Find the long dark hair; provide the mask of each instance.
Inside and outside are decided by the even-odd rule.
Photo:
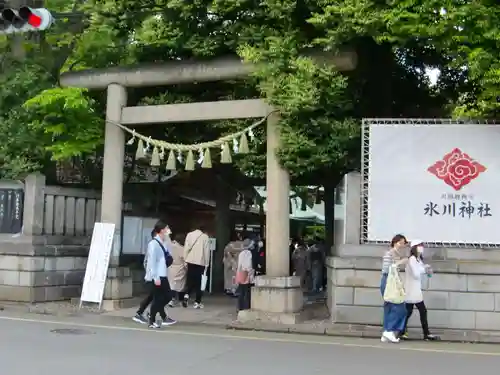
[[[154,227],[151,233],[151,237],[153,238],[157,235],[164,229],[168,226],[164,221],[160,220],[158,220],[154,226]]]
[[[390,246],[392,248],[394,248],[395,244],[403,240],[404,240],[406,244],[407,240],[405,236],[401,234],[397,234],[392,238]]]
[[[410,252],[409,259],[411,256],[415,256],[416,259],[422,261],[423,263],[423,258],[422,254],[419,254],[418,251],[418,246],[420,246],[424,244],[420,243],[416,245],[415,245],[410,248]]]

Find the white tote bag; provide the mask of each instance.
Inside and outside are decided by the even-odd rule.
[[[383,297],[384,301],[395,304],[402,304],[405,300],[405,293],[403,285],[397,267],[394,265],[390,267],[387,279],[384,295]]]
[[[205,268],[204,272],[201,278],[201,283],[200,287],[201,291],[205,291],[207,286],[208,279],[207,274],[207,268],[209,267],[205,267]]]

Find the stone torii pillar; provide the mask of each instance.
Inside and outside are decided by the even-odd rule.
[[[289,276],[289,246],[290,228],[289,224],[290,206],[290,180],[288,171],[283,168],[280,163],[276,153],[280,144],[280,135],[278,124],[280,118],[278,113],[274,112],[269,117],[267,121],[266,179],[267,202],[266,223],[266,249],[270,249],[266,255],[266,275],[270,277],[282,277]]]
[[[113,243],[113,247],[110,259],[110,265],[115,266],[119,266],[119,259],[121,251],[121,236],[123,189],[123,173],[125,146],[125,135],[123,130],[110,122],[114,122],[120,123],[122,110],[127,105],[127,92],[125,86],[113,83],[107,87],[107,97],[106,120],[110,120],[105,125],[105,137],[102,188],[101,215],[101,222],[115,224],[115,231]]]

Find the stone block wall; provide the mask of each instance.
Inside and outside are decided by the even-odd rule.
[[[111,267],[108,271],[103,297],[104,300],[118,300],[130,298],[133,296],[133,280],[130,269],[127,267]]]
[[[23,236],[15,237],[0,235],[0,301],[6,301],[36,303],[69,300],[80,297],[86,268],[89,244],[89,238],[84,238],[45,236]],[[133,275],[128,267],[109,267],[103,298],[105,300],[117,300],[131,298],[133,294]],[[136,293],[141,294],[140,290]]]
[[[442,259],[429,261],[436,273],[430,278],[424,278],[424,298],[429,311],[429,323],[431,327],[461,330],[500,330],[500,259],[497,250],[477,250],[475,255],[468,249],[454,249],[457,255],[461,252],[470,255],[461,257],[466,259],[450,259],[449,253]],[[333,322],[355,324],[380,325],[382,321],[382,298],[379,290],[381,274],[381,258],[363,256],[349,257],[345,255],[328,259],[328,302]],[[410,326],[420,327],[419,316],[416,312],[410,321]],[[375,246],[378,251],[371,254],[383,254],[383,248]]]
[[[145,285],[144,279],[145,273],[143,269],[131,269],[131,275],[133,284],[132,288],[132,292],[133,296],[140,296],[146,294],[147,292]]]
[[[22,236],[14,237],[0,234],[0,300],[6,301],[29,302],[39,302],[65,300],[79,296],[85,273],[88,248],[88,239],[74,239],[37,236]]]

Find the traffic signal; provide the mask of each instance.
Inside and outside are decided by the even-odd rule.
[[[37,8],[33,9],[25,6],[18,9],[5,8],[0,11],[0,34],[6,34],[19,33],[33,31],[41,31],[46,29],[51,26],[54,21],[52,14],[46,8]]]

